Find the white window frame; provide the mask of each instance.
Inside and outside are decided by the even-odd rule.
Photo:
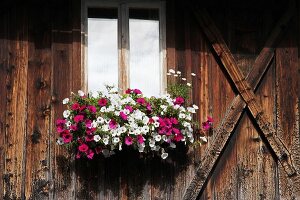
[[[129,87],[130,81],[130,75],[129,58],[130,54],[129,39],[129,8],[153,8],[159,10],[159,41],[160,59],[159,57],[160,65],[160,93],[162,94],[166,92],[167,82],[167,78],[166,74],[167,70],[166,55],[166,32],[165,5],[165,1],[157,0],[82,0],[81,3],[81,29],[83,37],[82,38],[82,59],[81,63],[84,68],[84,88],[87,92],[88,84],[88,75],[87,71],[88,67],[87,56],[88,46],[88,8],[118,8],[118,75],[118,87],[120,88],[120,92],[124,92]]]

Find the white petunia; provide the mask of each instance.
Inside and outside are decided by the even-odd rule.
[[[183,113],[179,113],[179,118],[181,118],[181,119],[186,117],[187,116]]]
[[[63,113],[64,118],[68,118],[70,115],[70,111],[69,110],[65,110]]]
[[[95,120],[93,120],[92,124],[91,124],[93,128],[95,128],[99,125],[98,124]]]
[[[173,69],[169,69],[170,74],[171,73],[175,73],[175,70]]]
[[[190,88],[191,84],[192,83],[187,83],[187,87],[188,85]]]
[[[184,81],[188,80],[186,78],[182,78],[183,82]]]
[[[158,135],[154,136],[155,141],[159,142],[159,140],[160,142],[162,138],[161,135]]]
[[[168,76],[173,75],[171,73],[167,73]]]
[[[155,128],[159,127],[160,123],[159,125],[159,122],[155,121],[157,122],[154,122],[154,127],[157,127]]]
[[[194,108],[192,107],[188,107],[187,110],[188,112],[192,113],[196,113]]]
[[[103,143],[106,145],[108,145],[109,141],[109,139],[110,138],[106,137],[102,139]]]
[[[59,145],[63,145],[64,143],[63,137],[62,139],[61,137],[57,139],[56,143]]]
[[[191,73],[192,76],[196,76],[196,74],[195,73]]]
[[[119,143],[119,151],[123,150],[122,149],[122,143]]]
[[[104,123],[104,119],[102,117],[98,117],[97,119],[97,123],[102,124]]]
[[[176,110],[180,108],[180,105],[176,104],[175,106],[174,104],[174,109]]]
[[[69,98],[65,98],[64,100],[63,98],[63,104],[67,104],[69,102]]]
[[[69,121],[68,121],[65,123],[67,127],[70,127],[71,126],[71,122]]]
[[[176,148],[176,144],[172,142],[170,144],[171,149],[172,148]]]
[[[166,143],[168,140],[167,136],[165,135],[163,135],[162,138]]]
[[[83,91],[82,90],[78,90],[78,95],[82,97],[83,96],[85,95]]]
[[[198,106],[194,104],[193,107],[193,108],[197,110],[198,109],[200,108]]]
[[[178,73],[180,76],[181,72],[182,71],[177,71],[177,75]]]
[[[120,143],[120,141],[119,137],[114,137],[112,140],[113,144],[117,144],[119,141]]]
[[[101,107],[100,112],[107,112],[107,111],[106,107]]]
[[[147,126],[143,126],[141,132],[148,133],[149,131],[149,127]]]
[[[161,158],[164,159],[166,159],[168,157],[168,153],[165,152],[161,154]]]
[[[174,77],[178,77],[178,74],[174,74]]]
[[[144,152],[144,150],[145,146],[141,145],[138,146],[138,151],[140,152]]]
[[[155,146],[155,140],[151,139],[149,139],[149,145],[151,148]]]
[[[102,138],[98,135],[94,135],[94,138],[93,138],[95,142],[99,142],[101,139]]]
[[[203,136],[201,136],[200,139],[201,140],[206,143],[208,142],[207,138]]]
[[[148,124],[149,120],[149,117],[145,116],[143,118],[143,122],[144,124]]]
[[[185,116],[187,117],[185,119],[190,121],[192,118],[193,117],[189,114]]]

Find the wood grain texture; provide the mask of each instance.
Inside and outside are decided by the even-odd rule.
[[[186,199],[192,198],[196,198],[198,193],[194,189],[198,187],[200,192],[200,189],[206,180],[206,178],[210,172],[215,162],[219,155],[212,152],[221,152],[226,143],[242,112],[246,105],[240,96],[236,96],[231,105],[227,110],[222,122],[215,131],[215,137],[216,139],[212,141],[213,145],[208,150],[205,157],[201,165],[202,167],[198,167],[199,174],[195,176],[192,182],[185,195]],[[264,73],[267,69],[269,64],[271,61],[274,54],[274,48],[272,48],[278,41],[280,36],[282,36],[283,27],[288,23],[291,17],[291,13],[289,11],[284,14],[271,33],[272,33],[266,42],[264,47],[261,51],[259,55],[256,59],[253,65],[252,70],[245,79],[251,84],[251,87],[255,89],[260,81]],[[198,180],[200,179],[199,175],[202,176],[202,181]],[[199,171],[205,171],[205,174],[204,174]],[[189,195],[197,195],[192,197]],[[224,125],[227,124],[227,127]]]
[[[7,111],[6,113],[7,105],[7,84],[6,84],[8,73],[9,67],[8,62],[9,58],[8,43],[9,41],[7,37],[8,33],[8,15],[1,12],[0,17],[0,23],[2,28],[0,30],[0,89],[1,93],[0,98],[0,108],[2,112],[0,114],[0,181],[0,197],[3,197],[4,191],[4,176],[3,171],[4,173],[5,150],[5,146],[6,124],[6,117]]]
[[[24,198],[24,190],[25,186],[24,182],[25,170],[24,166],[25,158],[24,154],[27,129],[27,84],[27,78],[28,66],[27,62],[28,54],[28,40],[26,7],[23,6],[18,8],[14,7],[10,13],[9,28],[9,35],[10,39],[8,50],[10,52],[9,59],[9,72],[7,82],[8,92],[7,97],[12,100],[8,102],[6,113],[6,129],[5,142],[6,146],[5,150],[4,175],[4,199],[19,199]]]

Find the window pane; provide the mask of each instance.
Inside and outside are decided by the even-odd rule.
[[[158,10],[150,9],[129,9],[129,26],[130,48],[130,88],[137,88],[141,89],[146,96],[150,96],[154,95],[156,96],[160,94],[161,78],[161,73],[159,57],[159,29]]]
[[[89,9],[88,14],[89,14],[88,23],[88,91],[95,91],[104,90],[105,88],[104,84],[113,84],[118,87],[118,43],[117,34],[118,30],[117,13],[117,9]]]

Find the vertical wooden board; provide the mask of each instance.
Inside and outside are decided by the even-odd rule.
[[[276,61],[277,97],[277,131],[278,135],[283,141],[289,151],[291,152],[292,162],[298,173],[296,176],[288,177],[282,167],[279,165],[279,178],[280,196],[284,199],[295,199],[300,198],[300,179],[299,175],[300,169],[300,152],[299,129],[299,99],[300,95],[299,86],[300,77],[299,58],[299,12],[297,16],[294,17],[289,25],[288,30],[284,38],[276,49]],[[299,4],[298,9],[299,11]]]
[[[14,7],[10,13],[9,42],[9,51],[10,55],[9,60],[9,78],[7,79],[8,91],[8,97],[10,100],[7,105],[6,116],[6,131],[5,140],[6,146],[5,150],[4,175],[4,199],[11,199],[24,198],[24,177],[25,173],[24,164],[25,159],[24,154],[25,146],[27,114],[27,72],[28,68],[27,61],[28,57],[27,24],[26,10],[24,4],[18,8]]]
[[[29,12],[29,28],[28,32],[29,36],[28,53],[28,81],[28,103],[27,131],[26,162],[25,195],[25,199],[47,199],[49,195],[50,184],[49,179],[49,171],[50,165],[48,153],[49,153],[49,143],[50,137],[49,132],[50,126],[51,82],[51,26],[50,28],[51,23],[48,10],[49,5],[47,4],[31,5]]]
[[[53,2],[52,19],[52,63],[53,71],[52,82],[53,96],[56,101],[53,105],[52,110],[52,117],[51,122],[53,126],[51,130],[54,136],[51,139],[51,167],[52,165],[51,173],[53,184],[53,191],[50,192],[50,198],[57,199],[75,199],[75,180],[74,159],[65,148],[56,144],[57,133],[55,127],[55,120],[62,117],[62,111],[67,108],[61,103],[64,98],[69,97],[72,90],[72,68],[72,46],[71,16],[69,7],[71,2],[67,1],[58,1]]]
[[[0,30],[0,111],[1,109],[0,118],[0,181],[0,197],[3,198],[4,187],[3,183],[4,177],[4,169],[5,147],[5,139],[6,119],[6,108],[8,99],[7,98],[7,91],[6,80],[8,72],[6,71],[10,68],[8,68],[8,58],[9,54],[8,49],[8,33],[7,26],[8,18],[7,14],[2,13],[1,15],[0,13],[0,26],[2,27]]]

